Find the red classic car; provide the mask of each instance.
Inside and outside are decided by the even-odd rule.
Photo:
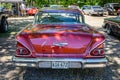
[[[35,15],[36,12],[37,14],[38,9],[34,7],[29,7],[25,10],[27,11],[27,15]]]
[[[84,17],[82,13],[80,10],[72,9],[61,9],[57,10],[53,9],[44,9],[40,11],[35,15],[35,16],[33,24],[31,24],[27,26],[16,35],[17,44],[16,45],[16,53],[12,60],[16,66],[24,66],[31,67],[46,68],[59,69],[78,68],[92,68],[105,67],[107,62],[107,60],[104,54],[104,44],[105,38],[103,35],[96,31],[85,23],[84,21]]]

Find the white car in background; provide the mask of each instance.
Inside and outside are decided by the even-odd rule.
[[[87,8],[83,10],[84,14],[91,15],[98,15],[103,16],[104,14],[104,9],[100,6],[91,6],[87,7]]]
[[[77,9],[81,11],[82,13],[82,11],[79,6],[75,5],[69,5],[68,8],[73,9]]]
[[[69,5],[68,8],[75,9],[80,9],[79,6],[75,5]]]

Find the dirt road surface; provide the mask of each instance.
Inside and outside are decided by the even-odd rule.
[[[90,16],[85,16],[86,22],[87,23],[95,28],[106,36],[106,44],[105,48],[106,56],[108,56],[110,61],[108,64],[109,65],[105,68],[89,69],[66,69],[68,70],[60,69],[54,69],[56,70],[48,69],[43,69],[29,68],[25,68],[15,67],[12,63],[12,57],[15,53],[15,45],[16,41],[15,40],[15,36],[16,32],[17,32],[23,28],[24,28],[24,26],[30,23],[32,23],[33,19],[33,17],[11,18],[8,19],[9,23],[9,27],[11,31],[10,34],[10,36],[4,37],[5,36],[0,37],[0,80],[120,80],[120,40],[119,38],[107,35],[102,29],[103,19],[107,17],[105,16],[106,17]]]

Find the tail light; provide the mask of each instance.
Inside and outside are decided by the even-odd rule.
[[[96,47],[93,51],[91,51],[90,55],[93,56],[103,56],[104,55],[104,51],[103,47],[104,49],[104,44],[100,44],[100,45]]]
[[[86,57],[86,58],[99,57],[104,57],[104,51],[103,47],[104,49],[104,44],[101,44],[98,46],[89,53]]]
[[[86,56],[86,58],[92,58],[92,57],[104,57],[104,43],[103,42],[104,42],[105,38],[103,35],[100,35],[100,34],[94,34],[94,36],[91,45],[94,46],[95,48],[92,48],[92,50],[90,51],[90,53]],[[102,43],[101,42],[102,42]],[[101,43],[101,44],[100,44]],[[99,44],[99,45],[98,44]],[[98,46],[97,46],[98,45]],[[95,46],[96,46],[96,47]]]
[[[30,51],[21,44],[19,43],[17,43],[17,47],[16,51],[17,55],[30,55]]]
[[[29,55],[31,53],[25,48],[17,48],[16,51],[17,55]]]

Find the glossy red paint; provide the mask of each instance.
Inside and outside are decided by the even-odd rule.
[[[93,49],[105,39],[101,34],[98,34],[98,32],[94,31],[90,28],[85,25],[77,24],[73,24],[65,25],[67,24],[51,25],[42,25],[38,24],[36,25],[32,25],[35,27],[31,28],[30,27],[25,29],[20,33],[17,35],[17,39],[20,43],[25,45],[30,50],[31,54],[29,57],[72,57],[76,58],[83,57],[83,58],[90,53],[90,52]],[[63,44],[62,43],[67,45],[58,46],[54,44]],[[83,29],[83,27],[87,27],[88,29],[87,31]],[[18,57],[20,57],[19,54]],[[25,55],[24,57],[26,57]],[[72,27],[73,26],[75,27]]]
[[[92,28],[85,24],[76,23],[70,24],[66,24],[62,23],[64,24],[37,24],[29,25],[26,27],[16,35],[17,42],[21,44],[30,51],[30,55],[15,55],[18,57],[29,57],[33,58],[40,57],[50,57],[57,58],[55,57],[64,58],[82,58],[99,57],[105,57],[102,55],[94,56],[90,54],[96,49],[100,47],[98,46],[104,43],[105,37],[101,34],[96,31]],[[82,12],[81,14],[80,10],[62,9],[63,10],[43,10],[43,12],[66,12],[77,13],[82,15]],[[19,48],[18,44],[17,47],[18,48]]]

